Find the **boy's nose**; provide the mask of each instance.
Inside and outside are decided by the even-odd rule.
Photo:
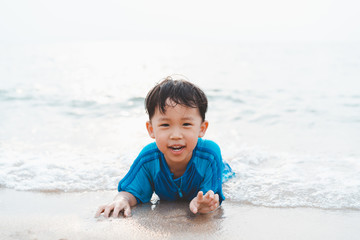
[[[178,129],[174,129],[171,133],[170,138],[173,139],[178,139],[182,138],[182,134],[180,130]]]

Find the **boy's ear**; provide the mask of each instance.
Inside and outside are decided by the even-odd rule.
[[[150,121],[147,121],[146,123],[146,127],[150,137],[154,139],[155,139],[155,137],[153,127]]]
[[[204,136],[208,127],[209,123],[209,122],[205,120],[201,123],[199,135],[198,137],[200,137],[200,138]]]

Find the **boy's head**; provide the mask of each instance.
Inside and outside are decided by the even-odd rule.
[[[205,120],[205,115],[207,108],[207,99],[204,93],[200,89],[190,82],[183,80],[174,80],[169,77],[155,86],[148,94],[145,101],[146,108],[149,115],[149,120],[146,124],[147,129],[150,137],[154,139],[159,150],[163,153],[171,171],[175,171],[180,166],[186,167],[192,156],[192,153],[197,144],[199,138],[203,137],[208,127],[208,121]]]
[[[174,80],[170,76],[158,84],[151,90],[149,92],[145,100],[145,104],[147,112],[149,116],[150,121],[154,115],[157,107],[160,113],[165,113],[169,103],[176,104],[191,108],[197,108],[203,121],[205,120],[205,114],[207,110],[208,101],[206,96],[202,90],[193,84],[187,81],[182,79]]]

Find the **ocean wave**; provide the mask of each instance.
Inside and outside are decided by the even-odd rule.
[[[274,207],[313,207],[327,209],[360,209],[360,164],[357,158],[330,159],[314,156],[297,156],[269,153],[255,148],[240,146],[232,156],[227,156],[223,159],[229,163],[236,175],[224,184],[224,195],[232,201],[259,206]],[[24,191],[57,192],[77,192],[107,190],[116,190],[118,182],[127,172],[135,156],[122,155],[122,156],[100,154],[82,155],[71,151],[67,154],[50,154],[42,157],[16,153],[1,157],[7,160],[0,162],[0,187]]]
[[[63,115],[77,118],[94,117],[120,117],[135,116],[145,113],[144,106],[144,97],[124,96],[106,95],[94,93],[90,93],[85,95],[76,95],[57,93],[50,91],[40,91],[32,87],[28,88],[0,89],[0,101],[9,105],[13,103],[22,103],[24,109],[39,108],[50,108]]]
[[[227,197],[234,201],[238,201],[245,204],[270,207],[313,207],[327,209],[360,209],[360,165],[357,159],[353,158],[337,159],[326,159],[314,156],[301,157],[295,156],[278,155],[277,158],[269,157],[258,164],[249,164],[241,157],[234,159],[230,163],[235,170],[237,177],[228,181],[223,187]]]
[[[0,171],[0,187],[24,191],[57,192],[81,192],[86,191],[109,190],[115,189],[118,182],[125,173],[126,166],[121,166],[121,164],[110,161],[109,163],[100,165],[93,163],[80,163],[76,161],[72,163],[67,162],[59,163],[43,164],[36,162],[27,163],[7,165],[3,164],[2,168]]]

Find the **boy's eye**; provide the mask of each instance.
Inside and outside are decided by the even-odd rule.
[[[193,124],[189,123],[184,123],[183,126],[191,126]]]
[[[160,127],[169,127],[169,124],[161,124]]]

